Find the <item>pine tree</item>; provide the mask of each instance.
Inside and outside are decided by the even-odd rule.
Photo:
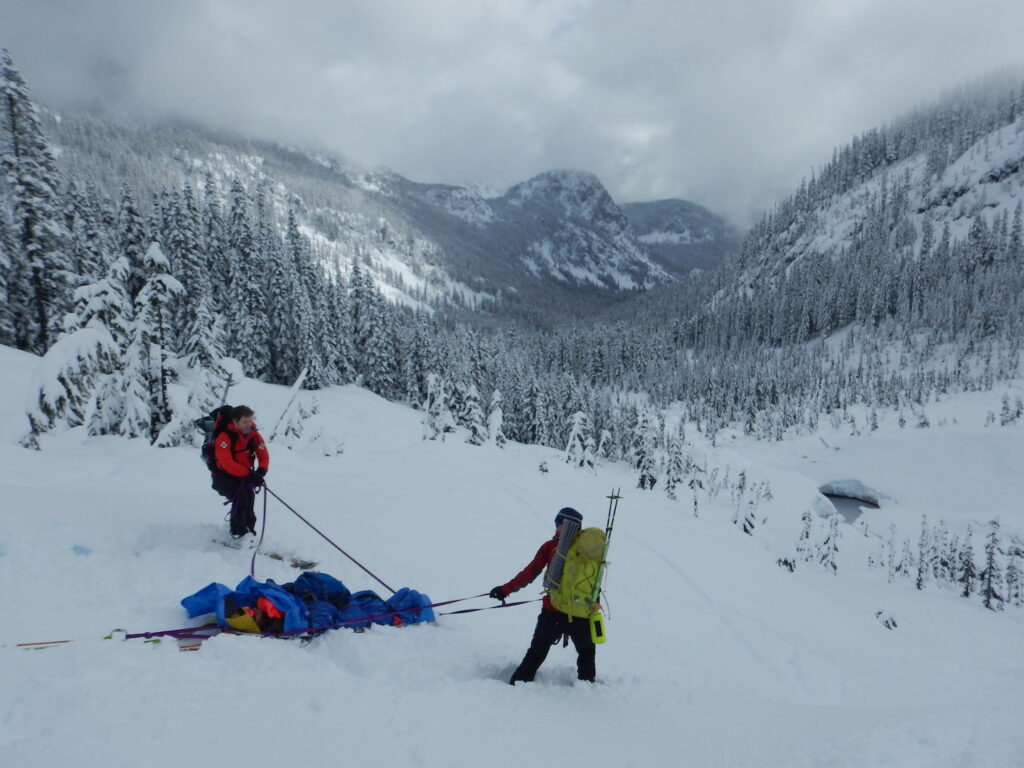
[[[167,219],[165,226],[170,238],[166,244],[168,261],[174,266],[173,272],[185,290],[173,304],[174,324],[180,347],[184,347],[189,336],[196,331],[194,325],[201,306],[208,322],[212,313],[210,284],[206,256],[202,249],[199,215],[191,187],[187,185],[182,194],[174,196],[165,215]]]
[[[133,323],[131,339],[125,354],[124,365],[120,378],[118,389],[120,400],[116,415],[120,415],[121,419],[115,428],[118,434],[128,437],[144,437],[152,439],[152,427],[154,420],[151,401],[154,381],[150,363],[151,347],[145,325],[137,321]]]
[[[577,411],[570,417],[569,424],[570,433],[565,451],[565,458],[566,462],[580,468],[586,467],[593,468],[595,464],[594,455],[594,444],[592,434],[591,422],[589,414],[583,411]]]
[[[299,280],[287,256],[282,244],[273,239],[268,239],[263,243],[264,255],[268,276],[266,295],[266,314],[270,327],[274,329],[268,343],[268,380],[283,384],[292,382],[301,370],[297,353],[299,334],[298,322],[295,308],[299,303]]]
[[[633,465],[639,471],[638,488],[653,490],[657,481],[656,470],[657,466],[656,443],[658,435],[657,417],[648,409],[644,408],[639,414],[637,422],[633,432],[632,455]]]
[[[53,344],[44,356],[35,374],[32,386],[35,393],[32,407],[28,413],[30,431],[20,442],[26,447],[39,449],[38,437],[58,426],[77,427],[85,422],[86,408],[92,395],[98,376],[111,368],[117,356],[117,346],[106,329],[98,325],[91,325],[64,335]]]
[[[490,442],[500,448],[504,448],[507,442],[503,427],[503,418],[504,420],[502,405],[503,399],[500,391],[496,389],[493,393],[491,398],[487,420],[487,429]]]
[[[204,180],[204,187],[202,211],[202,249],[206,256],[206,267],[214,310],[218,312],[222,312],[228,299],[228,289],[231,273],[227,251],[226,237],[220,194],[212,174],[207,173]],[[266,262],[267,257],[266,244],[257,234],[259,248]]]
[[[237,177],[231,188],[231,207],[227,224],[228,240],[228,260],[231,272],[228,291],[227,318],[228,331],[226,345],[228,355],[239,360],[246,375],[258,378],[267,376],[269,367],[269,350],[271,333],[263,287],[264,265],[262,255],[255,250],[246,191]],[[298,306],[293,311],[302,312]]]
[[[133,302],[146,282],[147,273],[144,258],[149,243],[144,220],[137,208],[131,188],[126,184],[122,186],[120,206],[118,213],[115,243],[120,253],[127,261],[129,269],[126,284],[129,299]]]
[[[836,557],[838,553],[838,542],[840,537],[839,518],[837,514],[832,514],[829,519],[829,525],[828,532],[818,548],[818,561],[834,574],[837,572],[837,564]]]
[[[333,340],[329,332],[331,324],[327,301],[326,282],[322,272],[313,262],[308,241],[299,230],[294,207],[289,210],[285,241],[286,258],[297,277],[297,283],[292,290],[294,303],[291,310],[296,315],[298,366],[308,372],[304,386],[308,389],[319,389],[337,382],[336,354]]]
[[[915,585],[918,590],[923,590],[927,582],[932,568],[931,551],[931,540],[927,523],[927,516],[923,514],[921,535],[919,541],[919,548],[917,568],[917,574]]]
[[[148,435],[150,442],[157,443],[164,428],[172,421],[172,409],[169,397],[168,386],[175,373],[176,359],[172,346],[170,309],[172,301],[184,291],[181,283],[167,272],[169,264],[159,245],[154,241],[146,252],[144,260],[149,277],[135,302],[134,313],[135,317],[128,357],[139,356],[148,369],[145,379],[148,386]],[[142,436],[137,431],[127,433],[133,436]]]
[[[534,378],[530,383],[524,406],[522,441],[528,444],[549,445],[548,407],[546,396],[538,381]]]
[[[19,348],[42,354],[50,347],[61,328],[64,314],[70,307],[69,265],[64,250],[65,233],[59,207],[59,176],[53,154],[44,136],[37,111],[29,96],[27,85],[5,49],[0,54],[0,169],[10,185],[12,251],[6,256],[11,265],[7,281],[7,292],[15,345]]]
[[[905,537],[903,545],[901,558],[896,570],[904,578],[909,578],[911,573],[914,569],[915,565],[915,561],[912,549],[910,537]]]
[[[668,458],[665,469],[665,491],[667,496],[672,500],[676,500],[676,488],[683,482],[685,473],[685,462],[683,454],[682,439],[676,439],[671,441],[668,452]]]
[[[1008,604],[1015,606],[1019,606],[1024,604],[1024,591],[1022,583],[1020,564],[1021,552],[1018,547],[1012,546],[1008,554],[1008,561],[1005,576],[1005,599]]]
[[[887,580],[890,584],[894,583],[897,569],[897,564],[895,552],[895,525],[891,523],[889,531],[889,537],[886,546]]]
[[[1002,579],[1002,575],[998,560],[1000,541],[999,537],[1000,525],[998,519],[989,520],[989,532],[986,538],[985,555],[985,567],[979,575],[983,605],[990,610],[1002,609],[1003,598],[1000,593]]]
[[[332,333],[335,339],[337,352],[336,357],[337,379],[339,383],[350,383],[356,380],[355,355],[352,338],[353,334],[351,310],[349,302],[348,288],[340,277],[330,286],[332,322]],[[425,388],[421,393],[417,389],[416,396],[409,400],[418,404],[426,394]]]
[[[383,297],[371,284],[367,289],[367,298],[369,305],[364,315],[365,325],[356,333],[364,338],[363,348],[362,377],[364,386],[383,397],[393,398],[398,392],[396,377],[400,368],[393,324],[389,309]],[[461,408],[452,412],[461,413]]]
[[[12,273],[13,264],[12,259],[13,250],[10,225],[3,199],[0,196],[0,345],[15,345],[15,337],[14,315],[10,287],[16,282]]]
[[[470,384],[467,390],[463,406],[463,413],[460,423],[464,424],[469,430],[468,442],[473,445],[482,445],[486,443],[488,438],[487,428],[484,423],[484,418],[480,396],[475,384]]]
[[[805,510],[801,517],[802,527],[801,532],[797,542],[796,549],[798,558],[805,562],[810,562],[814,560],[814,555],[812,542],[813,526],[813,519],[810,510]]]
[[[977,573],[974,561],[974,553],[972,541],[973,530],[972,526],[968,525],[964,544],[959,554],[959,581],[962,587],[961,592],[961,596],[966,598],[971,596],[974,592],[975,582],[977,578]]]
[[[433,373],[428,375],[428,393],[426,402],[423,409],[425,413],[424,422],[424,438],[432,440],[440,439],[444,441],[446,435],[455,431],[455,420],[448,407],[443,378]]]
[[[66,317],[66,331],[48,351],[41,366],[39,393],[35,406],[29,414],[30,433],[23,442],[32,447],[38,447],[37,437],[62,423],[70,428],[88,422],[90,434],[106,433],[94,430],[94,424],[104,424],[112,411],[117,412],[118,402],[109,385],[127,345],[131,314],[125,288],[128,262],[122,257],[112,263],[105,276],[76,290],[74,312]]]

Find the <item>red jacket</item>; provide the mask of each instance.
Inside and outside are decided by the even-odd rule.
[[[215,438],[215,458],[217,466],[227,474],[237,477],[245,477],[251,472],[254,458],[258,461],[258,466],[266,471],[269,467],[269,453],[263,439],[254,426],[248,435],[243,435],[230,423]]]
[[[553,538],[542,544],[535,556],[520,573],[502,587],[503,592],[508,595],[525,587],[537,578],[549,565],[557,549],[558,541],[557,533]],[[545,594],[542,607],[546,610],[556,610],[551,603],[549,595]]]

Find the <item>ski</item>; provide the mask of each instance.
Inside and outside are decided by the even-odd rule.
[[[281,562],[285,562],[291,567],[302,570],[311,570],[318,566],[319,562],[294,555],[276,552],[261,551],[256,554]],[[252,552],[238,540],[227,541],[215,538],[211,541],[226,548],[241,551]]]

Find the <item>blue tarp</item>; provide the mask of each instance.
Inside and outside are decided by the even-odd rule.
[[[370,590],[353,594],[338,580],[327,574],[306,571],[294,582],[280,586],[271,580],[260,582],[248,576],[240,582],[234,590],[220,583],[212,583],[181,601],[190,618],[213,613],[221,627],[229,628],[225,614],[225,602],[229,597],[236,608],[255,606],[258,598],[265,597],[284,613],[283,631],[299,633],[311,629],[330,628],[339,625],[362,629],[373,623],[388,625],[397,623],[410,624],[435,620],[433,610],[427,607],[431,602],[428,596],[408,588],[403,588],[386,601]]]

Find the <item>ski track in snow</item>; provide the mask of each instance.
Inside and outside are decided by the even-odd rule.
[[[761,654],[757,651],[756,647],[735,625],[723,611],[719,610],[712,598],[696,584],[679,565],[675,563],[666,555],[653,546],[641,541],[634,536],[623,534],[628,538],[657,557],[660,561],[679,577],[693,592],[698,595],[714,614],[717,619],[740,645],[756,660],[770,666],[770,662]]]

